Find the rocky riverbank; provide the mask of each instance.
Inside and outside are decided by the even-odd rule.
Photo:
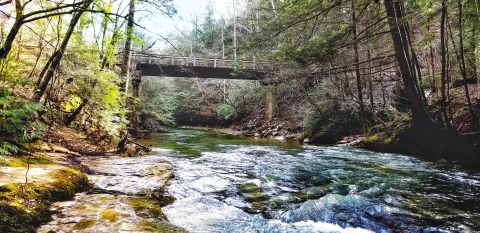
[[[173,201],[172,197],[164,195],[164,191],[174,176],[172,164],[158,156],[126,157],[119,156],[94,144],[72,130],[63,128],[50,133],[43,141],[31,146],[29,154],[24,156],[6,157],[0,164],[0,232],[117,232],[124,231],[147,232],[183,232],[183,230],[170,224],[160,209]]]
[[[85,160],[85,164],[92,169],[92,174],[87,175],[94,188],[89,191],[78,195],[72,200],[53,204],[51,210],[55,213],[52,217],[53,220],[39,228],[37,232],[69,232],[75,230],[85,232],[124,232],[128,231],[139,232],[183,232],[184,230],[169,223],[160,208],[171,203],[173,198],[163,194],[165,189],[174,176],[172,164],[158,156],[148,156],[129,158],[112,156]]]

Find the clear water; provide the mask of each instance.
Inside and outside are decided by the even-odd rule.
[[[155,153],[170,160],[174,164],[176,177],[168,190],[177,200],[172,204],[162,209],[171,222],[192,232],[418,232],[480,232],[480,171],[464,170],[458,167],[427,162],[408,156],[371,152],[363,150],[338,146],[321,147],[241,138],[215,133],[183,129],[177,129],[142,142],[153,145]]]

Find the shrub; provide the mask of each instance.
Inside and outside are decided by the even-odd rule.
[[[7,88],[0,88],[0,155],[13,154],[17,152],[18,148],[17,142],[21,143],[34,141],[38,138],[42,136],[45,127],[40,123],[33,119],[33,115],[40,109],[40,104],[27,100],[23,100],[14,96]]]
[[[224,120],[230,120],[234,118],[235,118],[236,114],[235,108],[230,105],[223,103],[216,106],[216,113],[218,117]]]

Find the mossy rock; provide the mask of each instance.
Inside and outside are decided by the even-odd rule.
[[[257,184],[253,183],[247,183],[240,185],[239,189],[243,198],[247,201],[251,202],[255,202],[264,201],[269,199],[269,196],[265,193],[263,191]]]
[[[302,190],[302,192],[306,194],[307,199],[316,199],[326,195],[327,193],[331,191],[331,185],[326,185],[324,186],[313,186]]]
[[[168,222],[164,221],[156,222],[158,221],[153,222],[149,221],[144,221],[142,225],[145,231],[156,233],[185,233],[189,232],[182,228],[176,226]]]
[[[160,202],[152,198],[144,197],[136,197],[129,200],[129,204],[134,207],[135,212],[140,216],[143,217],[153,217],[158,218],[163,220],[167,220],[165,216],[161,210],[161,206]]]
[[[243,193],[245,193],[257,191],[261,189],[257,184],[253,183],[245,183],[240,185],[239,190]]]
[[[83,230],[93,226],[97,221],[98,220],[92,219],[84,219],[75,224],[73,227],[74,230]]]
[[[124,217],[125,215],[121,213],[115,211],[107,210],[100,213],[100,215],[101,219],[110,221],[111,222],[116,222],[119,218],[120,217]],[[127,214],[126,216],[128,216]]]
[[[45,165],[52,164],[54,163],[52,159],[50,159],[47,155],[43,154],[35,154],[32,156],[9,156],[3,157],[3,158],[0,162],[1,167],[2,166],[15,167],[26,167],[29,165],[27,164],[34,165],[39,165],[37,164]]]
[[[269,204],[269,200],[270,198],[257,184],[253,183],[245,183],[239,186],[240,194],[243,199],[251,204],[251,208],[249,208],[245,209],[246,212],[253,213],[257,213],[261,212],[266,209],[266,208]]]
[[[296,193],[291,193],[289,197],[288,202],[293,203],[302,203],[309,199],[308,196],[308,194],[303,192],[294,192]]]
[[[74,169],[67,168],[58,171],[52,175],[55,181],[46,183],[11,183],[1,186],[0,191],[0,232],[35,232],[35,229],[43,223],[49,220],[51,214],[49,208],[52,202],[68,200],[72,198],[76,192],[83,191],[89,188],[88,178],[82,173]]]

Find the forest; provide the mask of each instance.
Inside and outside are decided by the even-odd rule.
[[[480,188],[480,0],[229,0],[224,1],[156,0],[0,0],[0,232],[121,232],[471,232],[480,231],[480,199],[476,196]],[[190,16],[185,16],[185,5],[203,6]],[[159,73],[149,77],[148,68]],[[63,204],[72,199],[74,204]]]

